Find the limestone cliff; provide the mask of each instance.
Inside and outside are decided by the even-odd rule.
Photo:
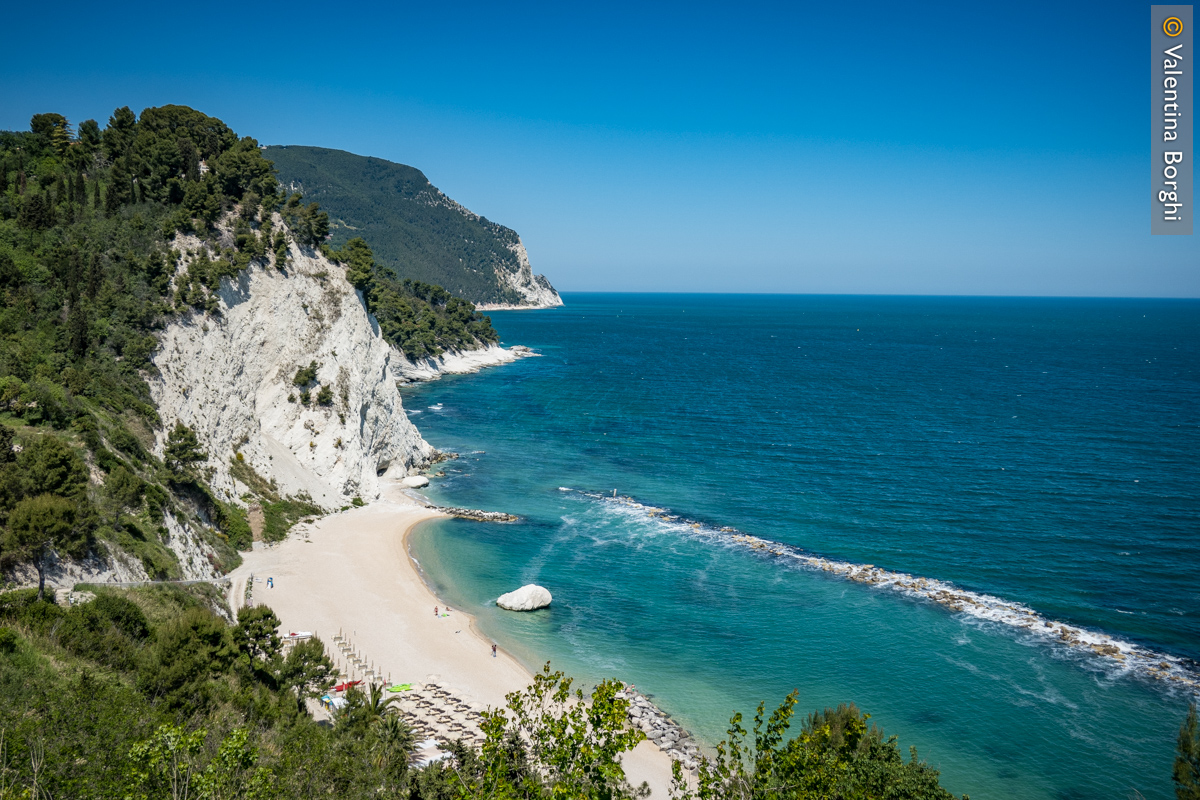
[[[366,311],[360,294],[345,280],[344,269],[313,250],[292,244],[286,270],[253,264],[234,279],[221,279],[217,314],[188,313],[178,317],[163,331],[154,361],[159,373],[150,379],[151,392],[166,430],[178,420],[194,429],[208,455],[211,487],[227,500],[237,500],[246,490],[230,473],[231,459],[241,458],[285,494],[310,496],[314,503],[329,510],[357,497],[368,500],[378,496],[380,476],[390,470],[402,474],[435,454],[404,413],[397,384],[514,360],[516,354],[498,347],[412,364],[381,337],[378,325]],[[316,362],[316,384],[333,390],[329,404],[299,402],[300,390],[292,383],[299,369]],[[175,248],[190,254],[205,246],[194,238],[178,237]],[[158,434],[157,453],[162,454],[167,430]]]

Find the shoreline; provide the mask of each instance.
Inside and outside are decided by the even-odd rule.
[[[308,524],[295,526],[286,540],[268,546],[258,545],[231,574],[230,605],[235,614],[242,604],[249,577],[256,577],[251,602],[270,607],[279,619],[281,632],[311,631],[322,639],[332,660],[351,679],[373,674],[373,680],[420,685],[422,689],[446,694],[476,712],[485,707],[504,708],[506,694],[526,688],[534,676],[510,652],[498,647],[496,658],[491,655],[492,640],[481,631],[474,615],[455,608],[450,617],[429,615],[435,605],[441,611],[446,605],[426,581],[424,570],[410,555],[410,537],[420,524],[448,516],[405,495],[398,483],[388,481],[379,500],[362,507],[328,515]],[[667,798],[671,777],[671,759],[647,739],[622,759],[631,785],[648,782],[654,798]],[[274,588],[267,588],[266,578],[273,578]]]

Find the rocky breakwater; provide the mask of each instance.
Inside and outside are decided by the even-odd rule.
[[[871,564],[859,564],[818,556],[794,546],[743,533],[732,527],[717,527],[673,514],[667,509],[639,502],[631,497],[579,491],[581,495],[653,518],[669,530],[681,535],[692,536],[725,546],[745,548],[781,562],[938,604],[951,612],[1016,629],[1052,645],[1065,647],[1074,653],[1096,657],[1088,662],[1151,679],[1200,698],[1200,667],[1193,661],[1118,639],[1109,634],[1046,618],[1027,606],[990,595],[963,589],[948,582],[885,569]],[[560,491],[577,491],[561,486]]]
[[[627,686],[616,694],[617,698],[629,700],[628,718],[631,726],[642,731],[648,739],[673,760],[680,762],[684,769],[693,773],[697,770],[701,757],[700,749],[688,732],[658,708],[644,695]]]
[[[497,512],[455,507],[431,506],[436,509],[451,516],[483,522],[514,522],[519,520],[518,516],[503,512]]]

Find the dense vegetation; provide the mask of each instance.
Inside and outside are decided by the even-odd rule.
[[[190,307],[216,311],[212,291],[222,275],[237,274],[236,254],[196,260],[172,291],[171,278],[184,256],[170,247],[176,231],[197,232],[215,238],[218,218],[237,203],[247,208],[276,191],[272,169],[253,139],[239,138],[220,121],[180,105],[145,110],[140,119],[126,107],[116,110],[104,128],[88,119],[74,133],[66,118],[57,114],[35,114],[28,132],[0,132],[0,460],[5,489],[0,495],[0,523],[6,527],[1,555],[9,568],[14,562],[33,563],[39,571],[52,552],[79,557],[115,547],[135,555],[152,577],[179,577],[180,568],[167,542],[166,513],[205,536],[218,554],[218,570],[237,564],[236,547],[250,542],[239,510],[219,502],[209,491],[199,465],[205,458],[194,441],[189,452],[184,429],[171,431],[178,457],[163,462],[151,455],[155,430],[164,424],[151,401],[145,376],[154,370],[155,333],[169,316]]]
[[[0,525],[4,532],[0,555],[6,569],[23,562],[41,569],[56,554],[80,558],[114,548],[134,554],[152,577],[180,577],[164,514],[203,536],[216,551],[219,571],[233,567],[252,537],[243,509],[217,500],[208,487],[201,443],[175,420],[160,420],[147,386],[159,330],[174,314],[220,315],[219,283],[252,265],[286,270],[291,245],[325,249],[329,220],[318,204],[280,193],[273,168],[253,138],[239,137],[219,120],[181,105],[145,109],[139,117],[127,108],[116,109],[104,127],[87,119],[74,130],[64,115],[35,114],[28,132],[0,132],[0,482]],[[369,248],[351,243],[341,254],[387,338],[413,359],[497,340],[489,321],[439,287],[401,281],[375,264]],[[270,535],[279,537],[294,520],[319,509],[271,491],[260,495]],[[162,461],[152,455],[155,433],[167,426],[172,446]],[[331,388],[314,386],[315,403],[332,403]],[[179,234],[194,236],[185,247]]]
[[[442,287],[408,279],[399,280],[394,272],[377,264],[371,249],[362,238],[354,237],[339,251],[331,251],[331,256],[348,265],[347,277],[355,287],[362,291],[369,310],[378,320],[383,336],[412,360],[441,355],[446,350],[475,349],[478,345],[498,342],[498,337],[488,318],[477,312],[471,303],[453,296]]]
[[[418,169],[376,158],[360,156],[339,150],[302,146],[269,147],[264,151],[276,166],[282,184],[302,190],[307,198],[318,201],[331,215],[332,244],[339,248],[357,236],[369,241],[379,261],[401,278],[442,286],[454,296],[476,303],[520,303],[522,298],[496,278],[496,267],[515,273],[519,264],[510,246],[519,242],[515,231],[464,211],[441,194]]]
[[[0,800],[19,797],[121,798],[347,798],[402,797],[420,800],[483,798],[629,798],[639,794],[626,780],[618,757],[645,737],[626,725],[628,702],[617,695],[622,685],[606,680],[586,698],[568,678],[545,667],[526,691],[510,695],[506,707],[485,715],[483,746],[449,745],[453,759],[421,769],[409,767],[414,735],[379,687],[350,691],[332,726],[317,724],[307,712],[306,700],[319,695],[333,680],[332,664],[317,639],[285,648],[277,633],[278,619],[265,607],[243,608],[231,625],[212,610],[222,606],[211,587],[176,588],[162,585],[137,591],[98,590],[95,599],[66,609],[37,599],[30,589],[0,595],[0,687],[7,702],[0,707]],[[950,798],[937,784],[937,773],[920,762],[900,760],[894,741],[865,728],[865,718],[852,708],[811,715],[799,738],[782,742],[794,696],[763,727],[760,707],[755,749],[743,748],[739,717],[697,790],[678,789],[681,795],[709,798]]]

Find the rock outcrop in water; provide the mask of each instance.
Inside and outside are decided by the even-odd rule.
[[[547,607],[552,603],[551,593],[543,587],[533,584],[528,584],[518,589],[500,596],[495,603],[500,607],[512,611],[529,611]]]

